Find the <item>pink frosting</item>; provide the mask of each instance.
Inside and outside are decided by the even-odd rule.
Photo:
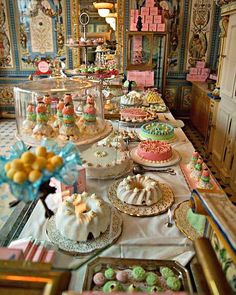
[[[203,170],[202,172],[202,176],[205,177],[209,177],[209,171],[207,170]]]
[[[137,150],[137,154],[142,158],[149,161],[154,161],[156,162],[165,161],[169,160],[172,156],[172,149],[171,145],[170,145],[165,142],[158,141],[154,140],[146,140],[148,141],[143,141],[139,143]]]
[[[84,112],[84,113],[92,115],[95,115],[96,113],[96,109],[95,108],[91,106],[91,107],[86,108]]]
[[[106,279],[104,275],[102,274],[104,273],[98,272],[100,273],[96,273],[93,278],[94,283],[98,286],[102,286],[106,281]]]
[[[133,119],[134,118],[144,118],[149,114],[143,110],[139,108],[126,108],[122,110],[121,111],[120,113],[123,118]]]
[[[35,110],[35,108],[33,104],[29,104],[27,108],[27,112],[31,113],[32,111],[32,114]]]

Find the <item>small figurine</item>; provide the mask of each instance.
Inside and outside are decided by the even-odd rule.
[[[48,124],[48,120],[47,109],[46,105],[42,102],[39,102],[36,108],[36,119],[37,123],[34,128],[33,131],[33,133],[34,135],[50,137],[53,135],[53,130],[51,126],[49,125]]]
[[[65,105],[69,104],[73,106],[73,102],[72,95],[69,93],[68,93],[64,95],[64,101]]]
[[[63,100],[60,100],[58,104],[57,105],[57,119],[54,123],[54,127],[56,128],[60,128],[62,126],[63,120],[63,116],[62,111],[65,105]]]
[[[78,139],[79,135],[79,130],[76,124],[75,123],[75,114],[73,105],[66,103],[62,111],[63,119],[63,123],[59,131],[60,135],[64,137],[63,138],[68,140],[71,139]]]
[[[52,114],[51,110],[51,106],[52,98],[51,99],[50,95],[46,94],[43,99],[43,101],[46,107],[47,111],[48,118],[52,117],[51,116],[51,112]]]
[[[207,189],[212,189],[213,186],[212,185],[210,182],[210,174],[208,170],[209,169],[204,169],[202,172],[198,185],[198,188]]]
[[[202,173],[203,160],[199,158],[197,161],[197,162],[194,167],[194,170],[191,172],[190,177],[196,180],[200,180],[199,179]]]
[[[87,103],[84,109],[83,118],[86,124],[94,124],[96,121],[96,111],[94,99],[93,97],[89,95],[87,98],[86,103]]]
[[[28,130],[30,131],[34,128],[36,123],[36,119],[35,106],[31,103],[29,103],[27,109],[26,108],[27,113],[26,120],[24,120],[23,124],[23,128]]]
[[[197,161],[199,157],[199,153],[195,151],[196,152],[193,152],[192,156],[189,163],[188,163],[187,167],[190,171],[194,170],[194,167],[197,162]]]

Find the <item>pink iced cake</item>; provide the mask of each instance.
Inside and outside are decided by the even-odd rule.
[[[143,122],[152,120],[156,118],[158,116],[153,112],[149,112],[144,110],[140,108],[125,108],[120,111],[121,119],[121,120],[129,122],[129,121],[134,122]]]
[[[164,162],[169,161],[172,157],[172,149],[171,145],[165,142],[163,142],[155,140],[148,140],[140,142],[137,148],[137,155],[141,158],[148,161],[153,162]]]

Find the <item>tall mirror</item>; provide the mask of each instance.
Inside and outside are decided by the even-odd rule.
[[[87,39],[102,41],[106,44],[107,52],[109,54],[114,55],[118,65],[118,67],[122,72],[123,68],[123,53],[124,31],[123,19],[124,13],[124,0],[120,0],[100,1],[96,2],[93,0],[76,0],[76,6],[77,16],[75,20],[73,35],[74,39],[83,39],[84,33],[84,28],[81,24],[79,16],[83,13],[87,13],[89,17],[89,21],[85,28],[86,34]],[[92,47],[87,49],[87,63],[94,63],[96,59],[96,48]],[[75,49],[73,55],[77,54],[79,56],[77,59],[77,65],[79,66],[85,62],[84,57],[84,48],[78,48],[80,49]]]

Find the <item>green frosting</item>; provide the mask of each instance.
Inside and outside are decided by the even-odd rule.
[[[103,291],[103,292],[107,293],[112,292],[119,292],[124,291],[123,287],[122,286],[119,282],[113,281],[109,281],[107,282],[106,282],[102,289]]]
[[[132,274],[133,278],[137,281],[142,281],[144,280],[146,276],[146,272],[145,271],[141,266],[139,266],[135,267],[132,271]]]
[[[128,287],[127,291],[130,293],[137,292],[141,292],[142,291],[140,287],[136,286],[133,284],[132,284]]]
[[[158,277],[155,273],[151,272],[148,272],[146,276],[146,281],[147,285],[152,286],[156,285],[156,284],[158,281]]]
[[[47,122],[48,120],[48,116],[44,113],[38,113],[37,116],[37,122]]]
[[[155,286],[157,285],[153,286],[147,288],[147,292],[151,293],[158,292],[162,292],[163,290],[163,288],[159,286]]]
[[[83,119],[87,121],[94,121],[92,122],[96,121],[96,116],[95,115],[87,114],[83,114]]]
[[[27,119],[30,121],[36,121],[36,114],[34,113],[29,112],[27,115]]]
[[[173,277],[175,274],[174,273],[170,268],[166,267],[161,267],[160,270],[161,273],[165,280],[166,279],[169,277]]]
[[[187,220],[192,227],[202,236],[203,236],[205,227],[206,219],[206,217],[202,215],[194,213],[190,207],[187,212]]]
[[[105,272],[104,274],[107,279],[110,280],[114,279],[116,275],[115,271],[111,268],[108,268]]]
[[[174,136],[174,127],[168,124],[164,123],[152,122],[154,123],[148,123],[144,124],[141,128],[141,136],[148,139],[153,140],[169,140],[173,138]]]
[[[171,290],[175,291],[179,291],[181,287],[181,283],[180,279],[174,276],[172,277],[168,277],[166,281],[167,285]]]

